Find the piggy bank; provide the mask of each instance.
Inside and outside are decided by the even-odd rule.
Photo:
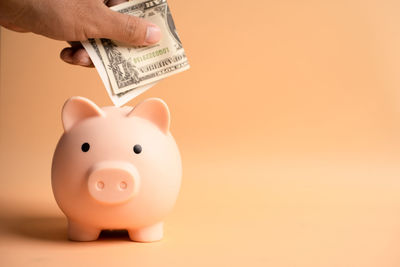
[[[82,97],[71,97],[64,105],[62,112],[62,120],[64,131],[55,149],[52,165],[52,188],[56,201],[68,219],[68,236],[70,240],[83,241],[96,240],[102,230],[124,229],[128,231],[131,240],[141,242],[150,242],[163,239],[163,220],[173,207],[177,198],[180,188],[182,171],[180,154],[175,141],[170,132],[170,115],[168,107],[161,99],[153,98],[145,100],[134,107],[109,107],[99,108],[94,102]]]

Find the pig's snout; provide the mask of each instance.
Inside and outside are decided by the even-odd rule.
[[[88,182],[88,187],[90,195],[96,200],[102,203],[109,204],[118,204],[127,201],[137,193],[139,189],[140,177],[135,167],[131,164],[123,162],[104,162],[95,164],[89,173]]]

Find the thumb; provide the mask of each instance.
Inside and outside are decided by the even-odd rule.
[[[161,36],[160,28],[156,25],[138,17],[130,15],[122,14],[118,12],[111,10],[104,6],[105,12],[104,16],[99,16],[100,21],[98,25],[95,38],[106,38],[116,40],[125,43],[137,46],[142,45],[150,45],[156,43],[160,40]]]

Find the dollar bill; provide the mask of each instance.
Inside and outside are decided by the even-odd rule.
[[[156,84],[157,82],[152,83],[147,85],[138,87],[134,89],[118,94],[114,94],[105,68],[104,63],[102,59],[99,51],[94,39],[90,39],[87,41],[82,42],[82,44],[88,53],[100,77],[113,104],[117,106],[121,106],[128,102],[140,94],[146,91]]]
[[[118,12],[143,18],[159,26],[161,30],[162,36],[161,40],[155,45],[144,47],[133,47],[113,40],[105,39],[92,39],[81,43],[88,52],[100,76],[113,103],[118,106],[122,105],[143,92],[147,90],[160,80],[174,74],[188,69],[189,65],[181,42],[178,35],[166,0],[133,0],[110,8]]]

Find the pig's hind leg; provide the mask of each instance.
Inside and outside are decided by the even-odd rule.
[[[163,222],[159,222],[159,223],[149,226],[137,229],[128,229],[129,236],[132,241],[141,242],[152,242],[161,240],[163,237]]]
[[[86,225],[68,220],[68,237],[70,240],[77,241],[92,241],[97,240],[100,234],[101,230],[102,229],[97,229]]]

